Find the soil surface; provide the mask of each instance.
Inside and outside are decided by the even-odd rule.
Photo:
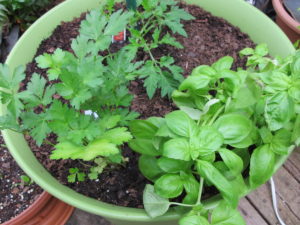
[[[18,215],[29,207],[39,196],[42,192],[41,188],[35,184],[28,185],[24,185],[24,182],[22,182],[20,177],[25,174],[18,166],[9,152],[4,143],[2,136],[0,136],[0,224],[5,222]]]
[[[186,30],[188,34],[188,38],[176,35],[177,40],[184,46],[184,49],[178,49],[168,46],[162,46],[154,51],[154,57],[159,57],[163,55],[169,55],[174,57],[175,63],[184,69],[184,75],[188,76],[195,67],[205,64],[211,64],[223,56],[230,55],[236,60],[233,67],[234,69],[245,66],[245,60],[238,57],[239,51],[246,47],[253,47],[254,44],[247,35],[224,20],[216,17],[198,7],[185,5],[180,3],[181,7],[193,15],[196,19],[192,21],[183,22]],[[89,167],[79,160],[50,160],[49,155],[53,149],[52,145],[45,144],[38,148],[35,143],[28,135],[26,138],[31,148],[36,156],[40,161],[61,183],[66,185],[78,192],[90,197],[109,203],[124,206],[142,208],[142,192],[147,181],[140,173],[137,165],[138,155],[130,150],[127,146],[123,146],[123,155],[130,160],[125,166],[107,168],[96,181],[92,181],[88,179],[84,182],[68,183],[67,181],[68,169],[76,167],[83,171],[88,171]],[[134,99],[132,103],[131,109],[140,113],[142,118],[146,118],[152,116],[163,116],[176,108],[175,105],[166,98],[161,99],[158,92],[150,101],[148,98],[141,79],[131,82],[129,89],[134,95]],[[70,22],[65,22],[56,28],[51,36],[47,39],[43,41],[37,51],[36,56],[45,53],[53,53],[57,47],[71,52],[71,41],[77,36],[81,20],[85,18],[85,13],[79,17]],[[35,71],[47,78],[45,70],[39,69],[34,61],[27,65],[27,82]],[[206,189],[204,191],[204,199],[216,193],[215,189]],[[55,135],[50,135],[47,140],[52,143],[56,144],[56,139]],[[112,44],[112,50],[120,48],[117,44]],[[140,59],[147,59],[147,56],[139,54]]]

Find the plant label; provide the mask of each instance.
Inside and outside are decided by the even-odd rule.
[[[120,32],[116,35],[113,35],[112,38],[112,43],[122,43],[126,41],[126,29],[124,29],[124,30]]]

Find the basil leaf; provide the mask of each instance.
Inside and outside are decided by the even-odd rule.
[[[251,157],[248,149],[247,148],[245,149],[241,149],[235,148],[237,149],[231,150],[240,157],[243,161],[243,170],[244,170],[249,166],[250,162],[250,157]]]
[[[191,138],[190,144],[191,150],[191,155],[193,159],[197,159],[199,155],[202,156],[211,154],[222,146],[223,142],[223,137],[221,133],[215,128],[213,127],[205,126],[198,129],[196,129],[195,133]]]
[[[221,193],[225,200],[229,203],[234,207],[236,207],[238,203],[238,196],[236,192],[234,191],[235,187],[231,185],[231,184],[214,166],[210,163],[205,161],[199,160],[197,160],[197,162],[196,167],[199,174],[215,186]]]
[[[291,142],[291,132],[285,129],[280,129],[282,130],[277,131],[272,139],[272,140],[270,143],[270,149],[275,153],[281,155],[287,155],[288,153],[289,148],[288,148]]]
[[[195,120],[199,120],[201,115],[202,114],[200,110],[184,106],[179,106],[180,110],[184,111],[187,115],[188,114],[191,119]]]
[[[218,129],[219,132],[223,135],[225,144],[231,144],[238,143],[244,140],[250,133],[253,128],[253,125],[251,121],[246,117],[240,114],[226,114],[222,116],[214,123],[214,127]]]
[[[166,119],[167,126],[169,127],[171,131],[178,135],[185,137],[189,137],[192,136],[196,126],[196,124],[185,112],[181,111],[174,111],[166,115],[165,119]]]
[[[191,90],[195,91],[201,89],[207,88],[209,83],[211,79],[209,76],[203,75],[193,75],[195,76],[190,76],[185,79],[181,84],[179,87],[179,90],[182,91],[187,90]]]
[[[157,131],[157,127],[155,126],[151,123],[147,121],[143,120],[134,120],[130,122],[129,127],[131,133],[137,138],[144,138],[146,139],[153,138],[155,134]]]
[[[215,77],[215,76],[217,72],[216,70],[211,67],[207,65],[202,65],[200,66],[199,66],[194,69],[193,70],[191,76],[200,76],[201,74],[206,75],[210,77]]]
[[[254,188],[264,183],[272,176],[274,168],[275,162],[275,155],[269,147],[268,145],[264,145],[255,149],[253,153],[252,154],[250,162],[250,186]]]
[[[211,217],[211,224],[214,225],[246,225],[246,224],[243,218],[238,210],[233,208],[224,201],[221,201],[217,207],[213,210]]]
[[[158,161],[155,157],[144,155],[142,155],[139,159],[138,163],[139,169],[144,176],[148,179],[152,181],[154,181],[160,177],[164,172],[164,170],[163,172],[159,166],[158,168]]]
[[[155,193],[153,185],[147,184],[144,190],[143,195],[143,202],[145,210],[150,217],[152,218],[160,216],[164,214],[168,211],[170,204],[168,200],[164,198],[163,198]]]
[[[300,144],[300,114],[298,114],[294,124],[294,128],[292,134],[291,141],[297,145],[298,147]]]
[[[154,147],[153,142],[152,140],[146,139],[133,139],[128,143],[130,148],[136,152],[147,155],[152,156],[159,156],[161,155],[160,151],[159,151]]]
[[[166,174],[162,176],[157,180],[156,180],[154,185],[155,191],[157,194],[165,198],[173,198],[177,197],[182,193],[183,189],[183,184],[182,180],[180,176],[175,174]]]
[[[242,172],[243,168],[243,162],[241,158],[233,152],[227,149],[223,148],[219,150],[220,155],[226,165],[234,175],[235,176],[236,176]]]
[[[230,56],[227,56],[220,58],[218,61],[212,64],[212,68],[216,70],[217,71],[221,71],[227,69],[229,70],[232,66],[234,59]]]
[[[186,161],[169,158],[165,157],[162,157],[157,160],[157,163],[161,170],[168,173],[178,173],[178,172],[187,170],[190,166],[190,165],[191,164]]]
[[[264,116],[269,128],[271,131],[275,131],[280,129],[283,128],[286,123],[291,119],[291,117],[294,113],[294,104],[292,100],[288,95],[286,92],[280,92],[276,94],[267,98]]]
[[[197,215],[188,215],[183,217],[182,217],[179,222],[179,225],[209,225],[209,223],[207,219],[205,217]]]
[[[183,138],[176,138],[168,141],[164,144],[163,151],[163,156],[174,159],[185,160],[183,161],[188,161],[191,159],[190,154],[190,149],[189,144],[187,140]]]
[[[190,199],[194,199],[193,204],[196,203],[198,197],[199,191],[199,183],[196,179],[193,174],[189,173],[189,174],[182,171],[181,170],[180,175],[181,177],[183,182],[184,188],[187,194],[189,195]]]

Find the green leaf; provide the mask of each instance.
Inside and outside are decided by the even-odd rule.
[[[222,116],[214,123],[214,127],[216,127],[223,136],[224,138],[224,143],[227,144],[233,144],[241,142],[244,139],[249,135],[253,128],[253,125],[251,121],[246,117],[240,114],[226,114]]]
[[[179,225],[208,225],[210,224],[206,218],[202,216],[196,215],[188,215],[183,217],[182,217],[179,222]]]
[[[227,149],[223,148],[218,150],[222,159],[226,165],[230,170],[233,174],[235,176],[236,176],[242,172],[243,168],[243,160],[237,155],[233,152]]]
[[[178,173],[178,172],[187,170],[189,168],[190,164],[185,161],[181,160],[178,160],[170,158],[164,157],[162,157],[157,160],[157,164],[164,172],[169,173]]]
[[[199,187],[200,185],[198,181],[196,179],[192,173],[187,173],[183,171],[181,171],[180,174],[181,177],[184,185],[184,188],[187,194],[189,195],[191,201],[192,199],[194,200],[193,203],[196,203],[198,198],[199,191]]]
[[[275,153],[281,155],[287,155],[288,153],[289,147],[291,144],[291,132],[285,129],[280,129],[282,130],[277,131],[272,139],[272,140],[270,143],[270,149]]]
[[[177,48],[182,49],[184,48],[180,43],[175,40],[177,39],[173,37],[168,33],[161,39],[160,43],[163,44],[167,44],[173,46]]]
[[[286,92],[278,92],[278,93],[272,96],[268,97],[266,103],[264,116],[269,128],[271,131],[275,131],[281,129],[291,118],[294,112],[294,103],[291,98],[290,98]]]
[[[132,135],[128,132],[126,127],[119,127],[106,131],[102,136],[101,134],[101,139],[105,139],[114,144],[119,145],[120,145],[131,140],[132,139]]]
[[[162,154],[158,151],[157,151],[153,144],[153,141],[148,139],[133,139],[128,143],[130,148],[135,151],[141,154],[152,156],[159,156]]]
[[[129,125],[129,128],[132,134],[137,138],[143,138],[147,139],[152,138],[154,137],[156,132],[157,132],[157,127],[152,124],[151,122],[143,120],[133,120],[135,121],[131,121]]]
[[[73,157],[73,155],[78,153],[82,151],[82,149],[78,146],[77,146],[70,142],[62,142],[56,145],[55,146],[55,150],[51,152],[50,159],[69,159]]]
[[[170,158],[175,159],[181,160],[188,161],[191,159],[190,154],[190,149],[189,144],[187,140],[183,138],[176,138],[168,141],[164,144],[163,151],[163,156]]]
[[[119,152],[119,150],[115,144],[111,143],[108,140],[102,139],[98,140],[96,140],[92,142],[83,149],[83,151],[76,153],[73,155],[72,156],[73,159],[82,159],[88,161],[100,156],[106,157],[120,153]]]
[[[300,114],[298,114],[295,121],[294,127],[292,133],[291,141],[294,143],[298,146],[300,145]]]
[[[40,147],[44,140],[51,131],[50,127],[49,129],[47,118],[46,119],[47,114],[45,113],[36,114],[32,112],[27,112],[22,114],[22,119],[24,126],[25,129],[29,129],[30,134],[34,139],[39,147]]]
[[[153,185],[147,184],[144,190],[143,195],[143,201],[144,207],[148,215],[152,218],[160,216],[166,213],[168,210],[170,206],[170,204],[168,200],[164,198],[163,198],[155,193]]]
[[[235,192],[235,187],[209,162],[201,160],[197,160],[197,162],[196,167],[199,174],[206,180],[207,180],[215,186],[221,193],[224,198],[232,207],[236,207],[238,203],[238,193]]]
[[[164,171],[159,167],[158,166],[158,160],[154,157],[152,156],[142,155],[139,159],[138,163],[139,167],[139,169],[144,176],[148,179],[152,181],[154,181],[160,177],[163,173]]]
[[[211,80],[212,79],[208,76],[204,75],[199,75],[197,76],[190,76],[185,79],[181,84],[179,87],[180,92],[181,91],[186,90],[191,90],[195,91],[201,89],[208,88],[208,85]]]
[[[104,35],[115,35],[122,31],[126,28],[126,26],[129,21],[129,19],[135,14],[131,11],[127,12],[122,12],[122,10],[118,10],[117,12],[113,13],[109,19],[109,20],[104,32]]]
[[[255,50],[255,54],[259,55],[260,56],[265,56],[267,55],[269,51],[268,52],[268,48],[267,44],[263,43],[264,44],[260,44],[256,46]]]
[[[171,131],[178,135],[185,137],[191,137],[194,132],[196,125],[196,124],[185,112],[181,111],[173,111],[165,116],[166,122]]]
[[[182,180],[180,176],[175,174],[166,174],[162,176],[159,179],[155,181],[154,188],[156,193],[161,196],[165,198],[173,198],[177,197],[182,193],[183,189],[183,184]]]
[[[217,71],[221,71],[226,69],[230,70],[230,69],[232,66],[234,60],[233,58],[229,56],[225,56],[225,57],[220,58],[218,61],[212,64],[212,68],[216,70]]]
[[[237,209],[231,207],[227,202],[223,201],[221,201],[217,207],[213,210],[211,217],[211,224],[214,225],[246,225],[246,224],[243,218],[240,213]]]
[[[190,141],[191,155],[193,159],[195,159],[199,157],[199,155],[203,157],[204,156],[209,155],[216,151],[220,148],[223,143],[223,137],[222,135],[216,128],[208,126],[202,126],[201,128],[196,130],[195,134],[191,137]]]
[[[253,153],[252,154],[250,164],[250,183],[252,188],[255,188],[264,183],[271,177],[274,171],[275,159],[275,155],[269,147],[268,145],[264,145],[255,149]]]

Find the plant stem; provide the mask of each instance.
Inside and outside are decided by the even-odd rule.
[[[198,198],[196,204],[197,205],[199,205],[201,202],[202,191],[203,191],[204,180],[201,176],[200,178],[200,183],[199,187]]]
[[[225,107],[226,106],[222,106],[214,115],[210,122],[207,124],[210,126],[213,124],[216,119],[222,112]]]

